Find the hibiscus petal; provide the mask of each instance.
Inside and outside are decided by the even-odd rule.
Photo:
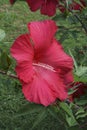
[[[18,64],[16,68],[17,76],[18,74],[19,79],[25,82],[27,82],[31,81],[34,74],[33,66],[32,65],[34,54],[33,48],[30,42],[30,39],[28,34],[24,34],[26,35],[22,35],[16,39],[14,43],[11,48],[11,53],[13,57],[17,60],[17,64]]]
[[[16,67],[16,72],[21,82],[23,82],[27,83],[32,81],[33,79],[33,75],[34,77],[35,72],[34,72],[32,64],[29,62],[24,62],[26,61],[19,63]]]
[[[35,11],[39,9],[44,1],[45,0],[26,0],[26,1],[30,7],[31,11]]]
[[[36,60],[37,58],[39,62],[47,64],[53,67],[57,70],[62,69],[62,71],[65,71],[65,73],[73,69],[73,61],[71,57],[65,53],[62,47],[59,42],[57,42],[54,38],[54,40],[50,47],[44,52],[41,52],[38,56],[38,51],[36,55]]]
[[[56,12],[56,7],[58,3],[57,0],[47,0],[47,1],[43,3],[41,9],[41,13],[49,16],[53,16]]]
[[[69,88],[69,85],[74,81],[73,73],[74,72],[70,71],[64,75],[64,80],[65,80],[64,82],[67,86],[68,84],[67,88]]]
[[[12,55],[17,61],[19,63],[23,61],[28,61],[32,62],[33,57],[34,53],[33,48],[30,42],[30,39],[28,34],[23,34],[25,35],[22,35],[16,39],[14,43],[11,48],[11,50],[10,50]]]
[[[23,87],[22,89],[26,99],[30,101],[30,102],[34,102],[39,104],[43,104],[43,105],[47,106],[53,103],[56,99],[57,98],[61,100],[63,100],[67,98],[67,93],[65,89],[65,85],[63,83],[62,79],[60,79],[57,73],[52,71],[39,66],[34,66],[34,67],[36,74],[35,74],[33,79],[32,82],[25,84],[27,83],[23,83]]]
[[[38,51],[43,51],[43,50],[48,48],[50,45],[52,41],[53,37],[54,36],[56,31],[57,31],[57,27],[54,21],[50,20],[46,20],[44,21],[36,22],[32,22],[28,24],[28,27],[30,32],[30,36],[34,44],[34,48]]]

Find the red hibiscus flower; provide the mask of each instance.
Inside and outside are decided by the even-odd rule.
[[[30,34],[26,34],[22,35],[16,39],[14,43],[11,48],[11,52],[12,56],[16,59],[17,63],[16,70],[18,76],[22,84],[22,90],[27,100],[40,104],[47,106],[52,103],[58,98],[58,99],[63,100],[67,98],[67,93],[66,88],[67,84],[73,81],[72,70],[73,66],[73,62],[71,57],[69,56],[64,52],[62,47],[59,42],[55,39],[54,35],[57,30],[57,27],[54,21],[50,20],[46,20],[44,21],[36,22],[32,22],[28,24],[28,27]]]
[[[85,94],[85,90],[87,89],[87,84],[85,84],[82,82],[76,82],[72,84],[71,87],[71,88],[76,86],[75,90],[76,88],[76,92],[75,92],[71,95],[70,95],[69,99],[71,100],[69,101],[74,101],[75,98],[79,98],[83,95]]]
[[[40,9],[41,13],[42,14],[50,16],[52,16],[56,13],[56,9],[58,2],[57,0],[26,0],[26,1],[30,7],[31,11],[35,11],[39,9]]]

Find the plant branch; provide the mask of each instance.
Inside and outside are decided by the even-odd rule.
[[[16,75],[12,74],[8,74],[7,72],[0,70],[0,74],[6,75],[7,76],[11,78],[18,79],[18,77]]]

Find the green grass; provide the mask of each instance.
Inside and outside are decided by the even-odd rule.
[[[32,126],[34,121],[37,114],[37,113],[19,117],[15,118],[14,117],[18,111],[18,110],[24,106],[24,104],[25,104],[29,103],[25,100],[21,90],[21,86],[19,84],[18,86],[16,85],[17,83],[11,79],[5,76],[0,75],[0,130],[30,130],[30,129]],[[9,54],[9,49],[16,37],[17,37],[22,34],[27,32],[28,31],[27,27],[27,23],[31,21],[38,20],[48,19],[48,17],[46,16],[41,15],[39,11],[32,13],[25,2],[18,2],[13,6],[10,5],[9,0],[0,0],[0,29],[1,29],[5,30],[6,36],[4,40],[3,41],[3,45],[0,44],[0,47],[4,46],[4,48]],[[84,32],[82,29],[81,33],[75,33],[77,34],[77,38],[75,40],[71,34],[66,35],[60,32],[61,31],[60,29],[58,35],[57,33],[57,38],[59,39],[63,42],[62,43],[67,52],[68,49],[66,48],[71,48],[69,49],[74,50],[75,46],[79,46],[86,45],[87,39],[85,33],[82,32]],[[58,128],[58,124],[57,120],[51,117],[52,116],[48,114],[48,118],[41,123],[35,130],[63,130],[60,128]],[[62,22],[59,18],[57,24],[61,26],[66,26],[67,28],[69,24],[70,23],[66,20]],[[63,36],[66,36],[61,39],[61,36],[65,35]],[[65,40],[63,40],[63,38],[65,38]],[[80,30],[80,28],[77,29]],[[75,29],[76,31],[76,28]]]

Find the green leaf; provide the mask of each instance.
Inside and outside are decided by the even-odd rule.
[[[79,66],[76,71],[74,75],[75,82],[76,81],[87,82],[87,67],[85,66]]]
[[[80,106],[83,105],[87,105],[87,99],[83,99],[85,100],[79,100],[76,104]]]
[[[60,102],[60,108],[62,108],[66,113],[66,120],[69,126],[74,126],[78,124],[75,118],[71,109],[68,105],[69,104],[63,103],[65,102]]]
[[[79,78],[75,73],[74,75],[74,81],[78,82],[77,81],[79,82]]]
[[[70,128],[71,127],[77,125],[77,123],[75,119],[76,118],[69,117],[67,114],[66,116],[66,120]]]
[[[2,52],[0,58],[0,68],[6,71],[8,71],[9,67],[11,64],[11,60],[9,56],[8,56],[6,52]]]
[[[87,117],[87,112],[83,113],[85,114],[81,114],[76,117],[76,119],[83,118]]]
[[[1,29],[0,30],[0,40],[1,42],[4,38],[5,36],[5,31]]]
[[[23,115],[31,114],[37,112],[39,112],[45,108],[44,106],[36,104],[29,103],[25,105],[20,109],[19,110],[15,116],[16,117],[25,116]]]
[[[84,76],[80,77],[74,74],[74,81],[79,82],[85,82],[86,84],[87,80],[87,76]]]
[[[74,77],[75,81],[86,82],[87,82],[87,67],[85,66],[79,66],[76,71],[74,75]]]
[[[34,122],[32,127],[31,130],[32,130],[42,121],[46,118],[47,114],[47,110],[44,106],[44,109],[40,111],[36,119],[35,118],[35,122]]]
[[[75,74],[80,77],[85,75],[86,73],[87,75],[87,67],[85,66],[80,66],[79,68],[78,66],[77,72],[76,70]]]
[[[85,112],[84,109],[85,108],[80,107],[82,108],[78,108],[80,109],[75,113],[76,117],[77,115]]]
[[[61,109],[62,108],[68,115],[73,117],[73,115],[72,111],[69,107],[68,104],[65,103],[65,102],[60,102],[59,104]]]

